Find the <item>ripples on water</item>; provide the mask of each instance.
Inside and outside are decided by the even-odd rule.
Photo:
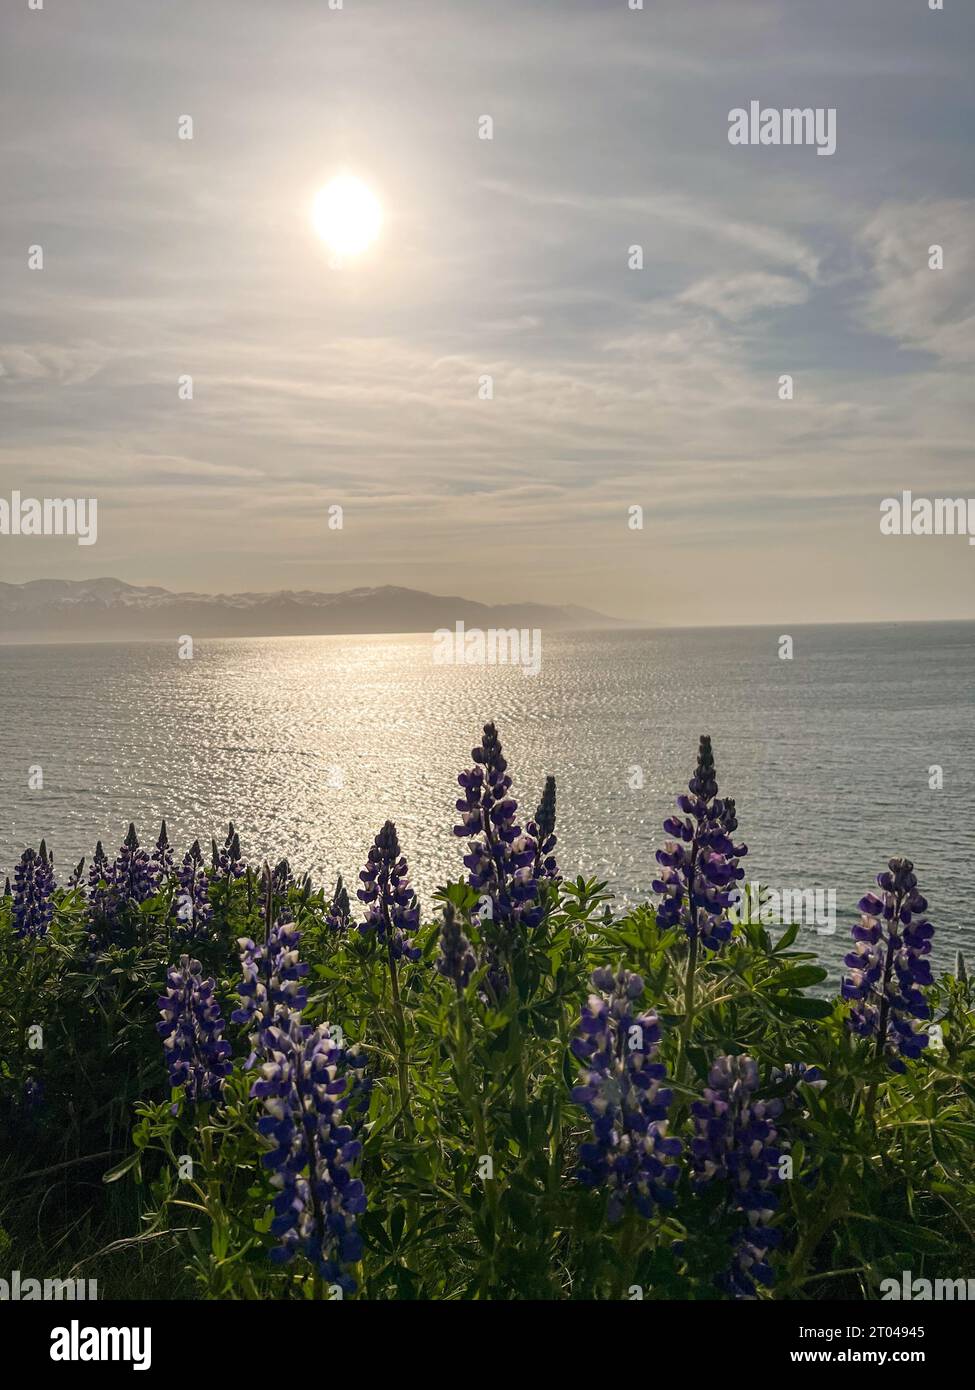
[[[175,643],[7,648],[3,657],[0,857],[10,867],[24,845],[48,837],[62,874],[100,838],[114,849],[132,818],[148,842],[164,815],[180,851],[197,835],[205,845],[233,819],[253,857],[285,855],[320,881],[354,880],[377,828],[394,818],[421,898],[461,869],[461,843],[452,834],[457,777],[488,718],[497,721],[520,803],[532,812],[546,773],[556,774],[559,794],[559,859],[564,871],[599,875],[630,901],[647,896],[661,822],[692,771],[699,732],[712,733],[721,790],[737,799],[749,877],[774,886],[835,888],[842,915],[836,937],[803,932],[803,940],[835,968],[844,954],[850,909],[892,852],[913,857],[936,924],[940,966],[973,941],[961,881],[972,860],[975,777],[975,624],[796,628],[794,661],[778,660],[778,632],[757,628],[565,635],[545,637],[541,674],[531,679],[516,668],[434,666],[430,636],[278,638],[199,642],[193,661],[178,660]],[[27,791],[27,766],[43,766],[44,791]],[[929,767],[944,767],[944,790],[929,790]],[[642,769],[643,788],[631,790],[632,768]]]

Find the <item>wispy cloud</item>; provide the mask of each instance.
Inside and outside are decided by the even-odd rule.
[[[729,276],[717,276],[696,282],[679,296],[680,302],[711,309],[729,320],[738,321],[766,311],[805,303],[809,295],[808,286],[793,278],[758,271]]]
[[[670,621],[721,620],[714,595],[740,620],[971,611],[970,554],[931,547],[909,572],[876,534],[876,500],[898,488],[957,490],[970,475],[975,226],[969,157],[973,100],[961,57],[975,35],[971,10],[932,16],[883,0],[647,6],[642,13],[589,0],[470,6],[378,0],[331,13],[312,0],[277,7],[128,1],[124,6],[50,7],[11,19],[7,79],[18,118],[0,130],[7,180],[0,224],[7,292],[0,360],[0,485],[70,486],[101,498],[96,554],[20,542],[3,555],[13,579],[86,565],[128,579],[198,590],[398,582],[493,599],[572,600],[652,621],[665,594]],[[382,243],[359,266],[331,270],[306,216],[313,191],[338,167],[357,169],[380,190],[387,218]],[[727,143],[727,111],[752,97],[771,103],[837,106],[838,152],[828,160],[801,149],[735,149]],[[176,140],[177,116],[194,115],[195,140]],[[494,114],[495,140],[477,140],[477,117]],[[945,271],[928,270],[928,245],[944,244]],[[44,245],[45,270],[27,270],[27,246]],[[644,532],[626,528],[627,508],[645,506]],[[345,529],[328,532],[327,507],[345,507]],[[794,377],[794,400],[778,399],[781,375]],[[192,376],[193,400],[180,399],[177,382]]]
[[[871,272],[863,306],[864,323],[907,347],[919,348],[935,356],[970,367],[975,356],[975,200],[925,200],[916,204],[890,203],[880,208],[863,229],[862,240],[871,259]]]

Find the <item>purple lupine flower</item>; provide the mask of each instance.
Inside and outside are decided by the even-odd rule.
[[[842,997],[854,1003],[847,1024],[857,1035],[877,1039],[877,1055],[884,1054],[889,1068],[899,1074],[907,1070],[903,1059],[917,1059],[930,1040],[922,1021],[931,1018],[931,1011],[922,990],[934,983],[929,957],[935,927],[923,916],[929,904],[918,889],[912,861],[895,857],[876,879],[882,894],[867,893],[858,903],[862,918],[853,928],[854,948],[844,959],[851,972],[842,985]]]
[[[801,1062],[799,1063],[788,1063],[782,1068],[773,1070],[771,1080],[775,1086],[785,1086],[789,1089],[783,1097],[787,1104],[799,1099],[797,1089],[800,1084],[808,1085],[817,1091],[823,1089],[828,1084],[821,1070],[816,1066]]]
[[[359,926],[359,932],[364,935],[374,932],[377,940],[388,946],[391,962],[405,957],[408,961],[418,961],[422,952],[413,945],[411,937],[419,925],[419,909],[416,897],[409,883],[407,861],[401,854],[396,828],[392,821],[386,821],[368,852],[367,864],[358,877],[364,886],[357,891],[357,896],[366,906],[364,921]]]
[[[168,971],[166,992],[157,1000],[162,1020],[156,1027],[163,1040],[171,1085],[182,1087],[189,1101],[207,1101],[220,1099],[225,1078],[232,1071],[231,1044],[222,1038],[224,1023],[215,995],[214,979],[203,979],[201,963],[185,954],[179,958],[179,964]]]
[[[197,839],[184,857],[177,873],[177,885],[171,907],[171,917],[178,923],[173,933],[180,941],[189,942],[210,938],[213,919],[213,910],[209,895],[209,877],[204,864],[202,850]]]
[[[312,1028],[293,1013],[268,1031],[268,1051],[250,1095],[262,1101],[266,1112],[258,1121],[258,1130],[272,1146],[262,1159],[279,1194],[274,1198],[271,1231],[279,1242],[270,1254],[277,1263],[286,1263],[300,1252],[329,1284],[336,1284],[346,1293],[354,1293],[357,1286],[349,1268],[360,1260],[363,1246],[355,1218],[366,1210],[365,1188],[352,1170],[362,1151],[351,1120],[356,1122],[360,1091],[355,1072],[362,1065],[356,1048],[342,1049],[326,1022]]]
[[[818,1093],[827,1086],[827,1078],[817,1066],[800,1062],[787,1064],[781,1068],[773,1068],[770,1078],[771,1085],[778,1093],[783,1106],[783,1120],[790,1122],[800,1112],[808,1117],[808,1112],[805,1108],[806,1101],[800,1087],[807,1086]],[[796,1175],[804,1186],[810,1188],[814,1186],[820,1175],[821,1170],[818,1164],[807,1165],[804,1173]]]
[[[665,929],[679,924],[691,939],[699,939],[707,950],[716,951],[731,938],[733,927],[727,910],[735,904],[739,890],[734,885],[745,876],[737,861],[747,853],[747,846],[734,843],[732,837],[738,825],[734,800],[717,798],[718,789],[710,737],[701,735],[697,770],[688,785],[689,794],[676,798],[681,815],[668,817],[663,828],[670,838],[655,856],[662,869],[658,878],[653,881],[653,889],[662,899],[657,911],[657,921]]]
[[[97,843],[88,875],[88,915],[92,925],[97,927],[104,924],[111,924],[117,916],[119,901],[115,877],[115,866],[108,858],[99,839]]]
[[[325,924],[335,932],[342,932],[347,931],[351,923],[351,908],[350,899],[341,876],[339,874],[330,907],[325,915]]]
[[[83,856],[71,874],[68,881],[68,889],[73,890],[79,888],[83,877],[86,860]]]
[[[469,885],[492,902],[492,920],[514,926],[531,915],[538,894],[532,873],[536,847],[531,837],[524,832],[516,820],[517,802],[510,794],[512,784],[495,724],[484,725],[482,744],[472,750],[473,768],[458,775],[458,782],[466,795],[455,803],[462,822],[453,828],[456,836],[471,838],[471,845],[463,863],[469,869]]]
[[[554,854],[557,838],[555,834],[556,814],[556,782],[554,776],[547,776],[542,796],[533,820],[528,823],[526,830],[535,843],[533,875],[537,881],[548,880],[554,883],[560,882],[558,867]]]
[[[774,1189],[782,1180],[778,1169],[783,1152],[773,1123],[783,1111],[783,1101],[755,1098],[759,1083],[758,1064],[748,1055],[718,1057],[709,1072],[709,1085],[691,1108],[696,1135],[691,1144],[692,1183],[697,1189],[716,1182],[727,1183],[729,1206],[745,1215],[746,1223],[736,1234],[731,1264],[719,1281],[720,1286],[737,1297],[754,1297],[757,1284],[768,1285],[774,1280],[768,1253],[780,1243],[780,1233],[771,1224],[780,1202]]]
[[[157,878],[153,860],[147,852],[140,847],[134,824],[130,823],[128,831],[114,864],[113,884],[120,905],[131,904],[138,905],[153,897],[157,889]]]
[[[161,824],[160,833],[155,846],[150,856],[151,870],[153,885],[153,895],[159,892],[163,886],[167,884],[172,874],[174,861],[173,852],[169,842],[165,818]]]
[[[483,956],[488,968],[487,982],[499,997],[507,991],[508,975],[502,958],[518,943],[519,927],[536,927],[545,913],[534,874],[536,842],[516,821],[517,801],[510,795],[511,781],[495,724],[484,725],[482,743],[471,751],[475,766],[457,776],[465,795],[455,803],[462,819],[454,828],[455,835],[472,841],[463,862],[469,871],[468,884],[478,892],[482,905],[478,916],[484,941]]]
[[[477,965],[477,960],[468,939],[462,930],[453,905],[447,902],[444,908],[444,921],[440,937],[440,954],[436,962],[436,970],[454,984],[459,994],[465,989]]]
[[[12,924],[15,934],[19,937],[39,938],[46,935],[54,914],[53,894],[56,886],[52,860],[42,839],[38,852],[29,847],[25,849],[15,870],[13,883]]]
[[[213,866],[212,875],[229,883],[244,876],[247,870],[243,860],[239,837],[232,822],[228,826],[228,832],[222,849],[218,849],[215,839],[213,843]]]
[[[587,1187],[609,1188],[608,1218],[614,1222],[621,1218],[628,1201],[645,1217],[650,1217],[657,1206],[672,1206],[679,1167],[673,1160],[681,1155],[681,1140],[667,1136],[668,1112],[672,1099],[664,1064],[655,1060],[661,1036],[657,1014],[636,1011],[645,986],[642,978],[621,968],[615,973],[605,966],[592,973],[593,992],[583,1008],[578,1034],[570,1046],[573,1054],[582,1066],[579,1084],[572,1091],[572,1099],[583,1108],[593,1122],[593,1140],[580,1145],[578,1179]]]
[[[288,859],[284,857],[275,867],[272,873],[272,892],[279,896],[286,897],[289,891],[294,885],[294,879]]]
[[[233,1022],[248,1027],[252,1053],[247,1065],[252,1065],[255,1056],[265,1055],[270,1044],[269,1033],[274,1026],[285,1026],[292,1015],[299,1016],[307,1001],[307,990],[303,982],[311,968],[300,959],[300,931],[287,914],[283,914],[272,929],[265,947],[248,938],[239,938],[242,979],[236,990],[242,1005],[230,1015]]]
[[[224,853],[221,857],[221,868],[225,876],[229,879],[235,879],[245,877],[246,867],[243,857],[238,833],[235,830],[225,847]]]

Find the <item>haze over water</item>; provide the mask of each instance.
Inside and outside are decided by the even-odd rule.
[[[193,661],[178,660],[175,642],[22,647],[5,651],[0,706],[2,736],[0,860],[8,872],[24,845],[48,838],[61,879],[99,837],[113,853],[132,818],[144,844],[154,841],[164,815],[179,853],[198,835],[205,846],[233,819],[248,859],[281,858],[330,886],[339,871],[353,890],[373,835],[387,817],[394,819],[427,917],[436,885],[462,873],[462,842],[453,836],[457,777],[488,718],[497,721],[520,805],[529,818],[548,772],[557,776],[559,805],[558,858],[564,874],[598,875],[630,902],[648,897],[662,822],[693,769],[699,733],[712,734],[721,793],[736,797],[748,879],[774,887],[836,889],[840,918],[834,937],[804,929],[799,940],[838,971],[857,900],[892,853],[913,857],[936,926],[936,965],[949,966],[958,947],[971,952],[975,938],[963,901],[975,835],[975,623],[795,628],[795,660],[778,659],[779,630],[751,628],[544,635],[541,673],[530,679],[517,668],[434,665],[430,635],[217,640],[198,643]],[[27,791],[28,767],[43,767],[44,790]],[[944,770],[944,789],[929,789],[929,768]]]

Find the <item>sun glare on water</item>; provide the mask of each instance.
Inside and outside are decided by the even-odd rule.
[[[370,188],[357,177],[343,174],[333,179],[315,195],[312,211],[312,219],[315,231],[335,256],[354,256],[363,252],[377,239],[382,221],[382,211],[379,201]]]

